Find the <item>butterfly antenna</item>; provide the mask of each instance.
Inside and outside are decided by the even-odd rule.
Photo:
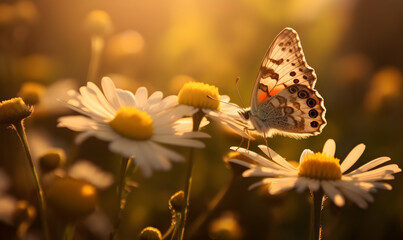
[[[207,95],[207,99],[208,98],[212,100],[217,101],[221,103],[230,105],[234,107],[238,108],[242,110],[242,108],[235,104],[227,102],[225,102],[221,100],[215,98],[209,95]]]
[[[235,81],[236,85],[236,89],[241,102],[243,108],[245,108],[246,105],[245,104],[240,94],[239,87],[238,83],[240,79],[240,77],[237,77]]]

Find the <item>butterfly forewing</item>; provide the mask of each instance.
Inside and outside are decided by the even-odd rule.
[[[313,88],[317,79],[314,71],[306,62],[300,41],[300,40],[296,31],[290,28],[285,28],[276,38],[268,49],[259,71],[253,90],[251,104],[252,111],[256,112],[257,107],[282,90],[289,86],[296,84],[304,85],[310,88]]]

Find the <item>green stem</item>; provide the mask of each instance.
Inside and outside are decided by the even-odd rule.
[[[310,237],[311,240],[320,240],[321,238],[322,229],[321,222],[321,212],[323,208],[324,198],[325,200],[323,190],[320,190],[316,192],[311,191],[312,201],[311,216]]]
[[[23,121],[21,121],[13,124],[16,131],[20,139],[25,151],[34,178],[36,189],[37,194],[40,201],[40,207],[42,226],[44,234],[45,239],[48,240],[50,239],[49,234],[49,229],[47,221],[46,208],[45,199],[42,187],[34,164],[31,156],[29,147],[23,124]]]
[[[120,172],[119,177],[119,181],[117,187],[118,202],[119,206],[117,214],[113,231],[110,236],[111,240],[117,239],[119,227],[120,227],[121,219],[126,203],[126,198],[124,195],[124,190],[126,187],[126,176],[130,158],[122,158]]]
[[[169,239],[173,240],[175,239],[175,238],[178,234],[178,224],[181,220],[182,219],[181,214],[180,212],[176,213],[175,214],[175,220],[174,224],[171,225],[171,228],[173,225],[173,229],[172,231],[171,238]],[[163,239],[165,239],[170,235],[166,233],[162,238]]]
[[[63,240],[73,240],[75,232],[75,223],[69,223],[67,224],[66,224],[63,235]]]
[[[183,240],[185,225],[187,217],[188,210],[189,204],[190,193],[192,181],[192,173],[194,161],[193,154],[194,154],[194,150],[192,147],[189,152],[189,160],[187,172],[186,177],[185,187],[184,194],[185,203],[182,209],[181,215],[181,219],[179,225],[178,240]],[[199,111],[193,115],[193,130],[194,132],[199,131],[200,124],[205,114],[200,110],[201,111]]]
[[[104,41],[103,37],[99,36],[93,36],[91,39],[91,55],[88,72],[87,81],[91,82],[95,82],[96,81],[99,68],[100,65],[101,55],[104,48]]]

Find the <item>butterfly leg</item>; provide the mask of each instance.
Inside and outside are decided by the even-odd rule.
[[[269,158],[272,159],[270,148],[268,146],[268,142],[266,136],[265,132],[264,134],[263,132],[263,137],[267,148],[268,154],[269,152]]]

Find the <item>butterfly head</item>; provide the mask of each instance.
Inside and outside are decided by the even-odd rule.
[[[251,111],[249,109],[247,110],[238,111],[238,113],[243,119],[248,120],[249,120],[251,115]]]

